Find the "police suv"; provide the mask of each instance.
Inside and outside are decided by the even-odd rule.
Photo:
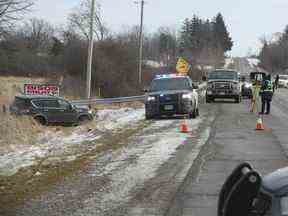
[[[197,90],[198,86],[187,76],[180,75],[174,74],[168,74],[166,75],[156,76],[151,83],[149,90],[146,90],[145,105],[145,109],[146,119],[150,119],[159,117],[163,116],[184,115],[188,115],[189,118],[195,118],[199,115],[198,96]]]

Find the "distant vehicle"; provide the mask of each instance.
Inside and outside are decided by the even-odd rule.
[[[23,95],[21,96],[15,96],[14,102],[10,107],[10,113],[18,115],[31,115],[35,120],[44,125],[51,123],[79,123],[92,120],[93,118],[92,112],[87,108],[81,107],[77,107],[66,100],[62,98],[53,96],[27,95]]]
[[[183,115],[187,114],[191,118],[196,118],[199,114],[198,95],[197,91],[198,85],[192,82],[192,81],[188,76],[184,76],[173,74],[169,74],[167,75],[162,75],[155,78],[151,83],[149,90],[146,90],[145,107],[145,111],[146,119],[150,119],[159,117],[164,116]]]
[[[242,76],[241,79],[241,92],[242,98],[247,98],[251,99],[252,97],[252,84],[248,77],[246,76]]]
[[[288,88],[288,75],[279,75],[279,82],[278,86],[281,88],[281,87]]]
[[[257,81],[262,82],[265,77],[267,74],[265,72],[255,71],[256,72],[251,72],[250,75],[250,79],[252,83],[255,81]]]
[[[236,103],[240,103],[241,99],[241,86],[239,78],[239,74],[237,71],[224,69],[217,69],[217,70],[209,72],[208,75],[208,83],[206,93],[206,102],[209,103],[215,101],[213,100],[217,98],[226,99],[234,99]]]

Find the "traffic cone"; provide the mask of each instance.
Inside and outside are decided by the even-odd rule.
[[[256,130],[264,130],[264,126],[262,120],[261,116],[260,118],[259,116],[256,124]]]
[[[188,125],[186,119],[185,119],[181,122],[180,127],[180,132],[183,133],[188,133],[189,131],[188,129]]]

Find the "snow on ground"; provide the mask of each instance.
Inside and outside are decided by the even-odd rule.
[[[104,134],[109,133],[113,133],[113,131],[135,124],[144,118],[144,108],[137,109],[131,108],[121,108],[116,110],[107,109],[98,111],[95,119],[96,123],[95,122],[96,127],[88,130],[86,125],[77,127],[68,135],[61,130],[57,131],[48,129],[45,133],[40,135],[38,141],[39,145],[27,147],[24,149],[17,149],[13,152],[0,156],[0,176],[11,176],[17,173],[20,168],[28,167],[36,164],[42,158],[58,155],[69,154],[69,150],[85,141],[94,141],[100,138]]]
[[[79,210],[76,215],[93,215],[97,214],[101,215],[100,212],[104,212],[109,209],[117,207],[131,199],[131,192],[136,189],[143,187],[145,182],[152,178],[157,174],[157,170],[176,153],[178,147],[186,144],[187,139],[192,135],[178,132],[175,126],[179,124],[179,120],[162,120],[154,123],[146,129],[132,141],[132,145],[126,149],[121,149],[118,153],[113,155],[109,158],[110,162],[106,166],[99,170],[99,167],[92,165],[89,173],[94,176],[108,176],[112,183],[101,191],[97,192],[98,195],[85,201],[85,210]],[[203,119],[199,117],[199,119],[188,120],[189,128],[193,131],[198,128]],[[209,136],[205,132],[205,137],[201,142],[205,143]],[[94,208],[97,202],[97,209]],[[100,163],[99,161],[94,163]]]
[[[224,69],[225,67],[226,69],[230,67],[229,66],[234,64],[234,59],[232,58],[226,58],[225,61]]]
[[[247,58],[247,60],[251,68],[255,68],[259,66],[258,65],[260,62],[260,60],[255,58]]]

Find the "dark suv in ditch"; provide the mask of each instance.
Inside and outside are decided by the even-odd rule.
[[[46,125],[49,123],[70,123],[70,124],[83,122],[88,121],[93,119],[92,112],[88,108],[84,107],[77,107],[66,100],[62,98],[58,97],[50,96],[23,95],[19,96],[15,96],[15,99],[13,103],[10,107],[10,113],[18,115],[30,115],[41,124]]]
[[[184,76],[172,74],[157,76],[152,82],[149,90],[146,90],[145,105],[145,111],[146,119],[150,119],[159,117],[164,116],[183,115],[187,115],[191,118],[195,118],[199,115],[198,96],[198,91],[197,93],[198,86],[192,82],[192,81],[188,76]]]

